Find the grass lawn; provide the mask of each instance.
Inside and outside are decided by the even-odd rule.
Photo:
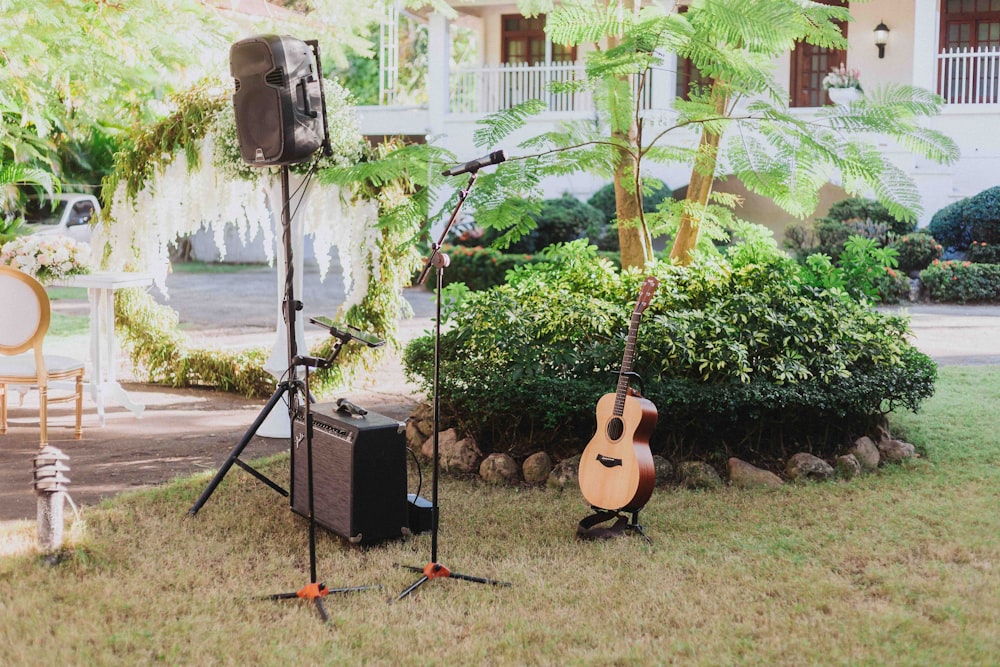
[[[276,493],[235,468],[196,518],[185,514],[209,480],[206,476],[120,497],[88,511],[72,531],[74,543],[61,565],[49,567],[34,553],[0,556],[0,665],[224,664],[269,665],[359,664],[404,665],[536,664],[987,665],[1000,663],[1000,441],[994,409],[1000,402],[1000,367],[944,367],[935,397],[920,414],[894,417],[894,431],[919,447],[923,458],[858,480],[753,491],[657,490],[642,516],[653,547],[634,537],[591,544],[574,539],[576,522],[588,513],[578,491],[496,488],[469,480],[444,478],[441,487],[440,561],[458,572],[510,581],[509,589],[445,579],[431,581],[401,603],[387,604],[417,576],[394,564],[425,565],[430,553],[429,535],[361,550],[319,531],[318,578],[333,587],[380,583],[383,590],[326,597],[331,624],[323,626],[313,606],[302,600],[264,600],[260,596],[296,590],[309,581],[307,526]],[[277,479],[287,474],[287,457],[277,457],[263,467]],[[3,540],[27,539],[34,524],[19,524]]]
[[[171,270],[178,273],[223,273],[227,274],[236,273],[249,270],[259,270],[268,269],[267,265],[261,264],[254,264],[223,262],[213,262],[192,261],[188,262],[171,262]]]

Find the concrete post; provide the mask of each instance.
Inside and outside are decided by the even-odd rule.
[[[62,547],[64,519],[63,515],[69,478],[63,474],[70,469],[65,462],[69,457],[53,446],[47,445],[34,457],[33,484],[37,497],[37,527],[39,546],[45,553],[52,553]]]

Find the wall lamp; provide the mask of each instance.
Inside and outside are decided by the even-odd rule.
[[[887,43],[890,30],[885,24],[884,22],[880,22],[874,30],[874,40],[878,50],[878,58],[884,58],[885,48]]]

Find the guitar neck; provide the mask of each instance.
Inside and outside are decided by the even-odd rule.
[[[638,327],[642,313],[638,311],[633,313],[631,320],[616,390],[616,397],[614,411],[614,416],[622,416],[624,412],[625,401],[628,394],[629,384],[629,374],[632,369],[634,359]]]

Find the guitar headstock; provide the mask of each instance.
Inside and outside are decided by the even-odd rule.
[[[644,281],[640,289],[635,308],[634,314],[641,314],[648,306],[659,284],[659,280],[653,276],[648,276]]]

